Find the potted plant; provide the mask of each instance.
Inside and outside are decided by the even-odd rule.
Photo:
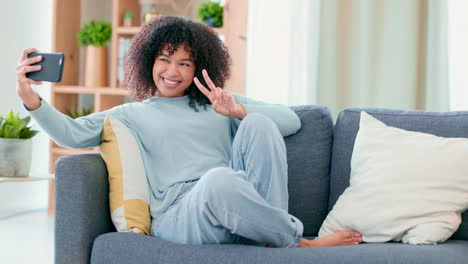
[[[200,4],[198,8],[197,17],[206,24],[211,27],[222,27],[223,25],[223,8],[220,4],[219,2],[212,2],[211,1]]]
[[[92,107],[87,108],[85,107],[76,108],[78,107],[72,107],[72,108],[66,111],[66,114],[72,118],[75,119],[79,117],[86,116],[93,113],[94,112],[94,108]]]
[[[19,113],[16,113],[11,110],[5,116],[1,115],[0,116],[0,176],[28,176],[31,164],[32,152],[32,142],[31,138],[35,136],[39,131],[33,130],[27,125],[30,123],[31,117],[20,118]]]
[[[133,25],[133,19],[135,16],[133,12],[128,11],[124,13],[123,18],[123,26],[128,27],[134,26]]]
[[[78,34],[78,40],[80,45],[86,47],[84,82],[84,86],[99,87],[103,87],[108,86],[108,82],[107,77],[108,77],[107,60],[107,49],[106,44],[110,41],[112,29],[110,23],[105,21],[91,21],[83,26],[83,27]]]

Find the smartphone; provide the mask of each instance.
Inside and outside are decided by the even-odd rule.
[[[60,82],[62,77],[62,75],[65,59],[63,53],[39,53],[35,52],[28,54],[28,59],[36,56],[43,56],[41,61],[31,65],[31,66],[38,65],[42,66],[41,70],[27,73],[26,76],[31,79],[37,81]]]

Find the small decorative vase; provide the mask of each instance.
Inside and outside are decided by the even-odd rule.
[[[160,15],[157,10],[156,7],[152,7],[149,11],[149,12],[144,15],[144,23],[147,23],[152,20],[160,16]]]
[[[133,22],[133,19],[128,17],[126,18],[124,18],[123,21],[123,26],[126,27],[132,27],[133,25],[132,20]]]
[[[90,45],[86,47],[85,69],[84,78],[84,86],[91,87],[108,87],[108,77],[107,54],[107,47],[104,46],[98,47]]]
[[[20,139],[0,138],[0,176],[20,176],[25,177],[29,176],[30,166],[31,168],[32,150],[32,139]]]

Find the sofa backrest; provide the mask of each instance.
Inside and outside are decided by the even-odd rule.
[[[339,197],[349,185],[351,157],[357,132],[359,128],[360,116],[361,111],[367,112],[387,125],[407,130],[427,133],[442,137],[451,137],[468,138],[468,111],[448,112],[405,111],[401,110],[358,108],[344,109],[338,116],[334,129],[333,149],[332,155],[329,210],[331,210]],[[458,230],[452,237],[452,239],[459,239],[468,240],[468,210],[462,214],[463,221]]]
[[[285,138],[288,157],[288,173],[289,179],[288,183],[289,197],[289,212],[300,219],[304,225],[304,235],[317,235],[320,227],[327,214],[329,194],[329,178],[331,155],[333,122],[328,108],[319,106],[297,106],[291,107],[297,114],[301,120],[301,129],[295,134]]]

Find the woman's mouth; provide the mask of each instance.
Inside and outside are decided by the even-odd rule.
[[[178,86],[178,85],[181,81],[176,80],[172,80],[162,77],[162,79],[164,83],[167,87],[174,88]]]

